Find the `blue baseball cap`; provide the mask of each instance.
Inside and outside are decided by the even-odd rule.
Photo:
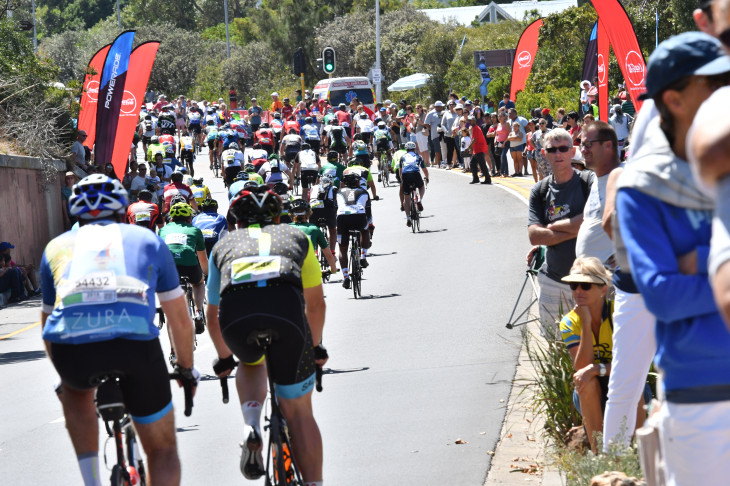
[[[707,34],[700,32],[686,32],[672,37],[661,43],[651,55],[647,67],[646,92],[639,97],[643,100],[654,97],[681,78],[692,75],[709,76],[730,72],[730,58],[725,52],[719,40]]]
[[[11,243],[7,242],[1,242],[0,245],[0,251],[6,251],[4,250],[15,248]]]

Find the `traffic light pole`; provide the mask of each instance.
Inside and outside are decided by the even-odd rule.
[[[380,27],[379,0],[375,0],[376,18],[376,68],[378,72],[382,73],[381,69],[380,48]],[[376,86],[376,102],[382,102],[381,76],[379,77]]]

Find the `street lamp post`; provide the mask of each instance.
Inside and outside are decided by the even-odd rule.
[[[33,38],[34,52],[37,51],[37,36],[36,21],[35,0],[32,0],[32,6],[33,28]]]
[[[375,67],[378,73],[382,73],[381,69],[380,50],[380,27],[379,0],[375,0],[376,18],[376,63]],[[382,102],[382,96],[381,83],[382,75],[380,74],[377,78],[376,87],[376,102]]]
[[[224,12],[225,26],[226,32],[227,52],[227,56],[230,60],[230,43],[229,32],[228,9],[228,4],[227,0],[224,0]]]

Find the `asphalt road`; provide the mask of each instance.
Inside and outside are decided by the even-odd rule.
[[[524,256],[529,247],[526,237],[526,206],[519,198],[498,186],[470,185],[462,174],[434,169],[426,196],[420,234],[412,234],[399,207],[396,187],[377,189],[382,201],[373,202],[375,236],[362,286],[363,299],[353,300],[352,292],[342,288],[339,274],[325,285],[327,308],[324,342],[332,357],[325,368],[324,393],[314,393],[314,410],[324,438],[324,478],[329,485],[483,485],[499,432],[520,346],[520,334],[504,327],[523,279]],[[4,483],[19,486],[43,484],[80,484],[80,475],[65,427],[61,407],[52,390],[56,372],[44,354],[39,326],[2,338],[39,320],[38,299],[0,310],[0,409],[4,410],[0,434],[0,465]],[[198,389],[192,418],[182,416],[183,392],[173,389],[184,485],[245,483],[238,465],[244,426],[231,381],[231,403],[222,405],[219,382],[210,375],[215,352],[207,334],[202,335],[194,358],[204,377]],[[225,200],[221,179],[212,179],[206,157],[197,164],[216,200]],[[105,437],[99,440],[103,452]]]

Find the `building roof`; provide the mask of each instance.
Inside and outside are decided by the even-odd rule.
[[[476,19],[482,23],[495,23],[506,20],[523,20],[527,12],[537,10],[543,16],[558,13],[571,7],[577,7],[577,0],[562,0],[540,1],[526,0],[528,1],[518,1],[507,4],[498,4],[492,1],[489,5],[466,7],[458,7],[438,9],[424,9],[419,11],[424,13],[432,20],[445,23],[450,21],[454,21],[459,24],[469,26]]]

